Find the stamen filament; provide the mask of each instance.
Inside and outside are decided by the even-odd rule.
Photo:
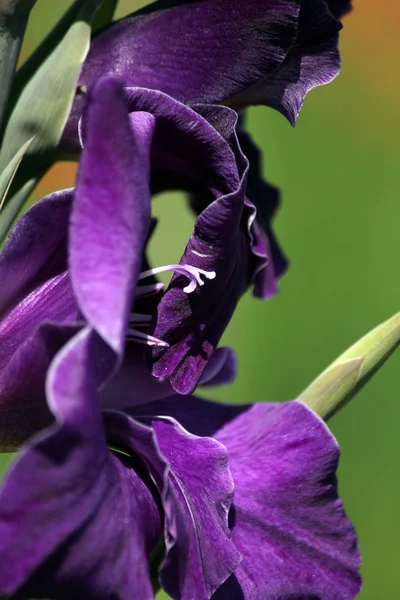
[[[152,346],[169,347],[169,344],[155,337],[145,333],[137,330],[133,328],[128,328],[127,333],[128,337],[130,337],[139,343],[143,343],[147,345]]]
[[[139,280],[161,273],[170,271],[178,273],[189,278],[191,282],[182,290],[186,293],[191,293],[199,286],[205,285],[201,277],[202,276],[210,280],[214,279],[217,274],[213,271],[208,271],[189,265],[184,265],[172,264],[144,271],[139,276]]]

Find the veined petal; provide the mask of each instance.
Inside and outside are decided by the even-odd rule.
[[[226,446],[235,486],[234,502],[230,515],[233,542],[244,557],[234,575],[214,596],[215,600],[290,600],[294,598],[317,598],[325,600],[352,600],[360,592],[360,578],[358,572],[360,561],[355,531],[347,517],[337,493],[336,471],[339,455],[337,443],[322,420],[298,401],[281,404],[258,404],[251,406],[229,406],[207,402],[196,398],[184,403],[178,398],[169,398],[162,405],[163,412],[177,419],[192,433],[212,436]],[[157,412],[160,408],[160,402],[145,408]]]
[[[33,433],[49,423],[51,419],[45,400],[45,378],[50,362],[62,344],[76,331],[76,327],[71,330],[66,324],[75,322],[78,314],[78,308],[71,288],[67,271],[66,241],[68,222],[71,206],[72,190],[64,190],[50,195],[38,202],[19,219],[10,234],[0,257],[0,274],[2,281],[0,300],[2,316],[0,330],[0,451],[13,451]]]
[[[78,176],[70,229],[70,264],[72,284],[84,316],[117,354],[121,355],[125,340],[125,332],[137,278],[139,274],[150,223],[149,154],[154,125],[154,117],[145,113],[136,113],[129,121],[121,83],[118,79],[110,77],[97,82],[90,95],[84,127],[84,144]]]
[[[198,102],[219,103],[265,79],[281,64],[296,37],[300,0],[248,0],[234,3],[229,0],[188,0],[180,1],[160,0],[112,25],[94,37],[79,80],[79,89],[89,88],[99,77],[114,74],[121,75],[128,86],[137,86],[159,90],[186,103]],[[73,131],[82,105],[82,96],[78,96],[64,137],[69,141],[78,134]]]
[[[160,571],[160,582],[169,595],[178,600],[192,600],[194,589],[198,598],[209,599],[215,591],[235,570],[240,561],[240,555],[232,543],[228,523],[228,513],[233,499],[233,483],[230,473],[226,450],[223,445],[211,438],[194,436],[184,429],[173,419],[166,417],[153,417],[153,413],[148,411],[146,406],[138,407],[141,421],[151,427],[159,452],[159,458],[155,457],[150,445],[148,451],[142,448],[142,456],[146,461],[161,492],[165,519],[166,556]],[[109,413],[108,431],[112,431],[112,423],[119,421],[118,432],[122,431],[122,415]],[[125,438],[125,448],[137,443],[127,428]],[[160,470],[160,456],[164,462],[164,468]],[[162,407],[167,400],[159,402],[163,416]]]
[[[73,189],[52,193],[35,204],[19,218],[8,237],[0,256],[0,276],[2,283],[0,287],[0,311],[3,316],[16,305],[23,298],[48,279],[61,273],[66,270],[66,237],[73,193]]]
[[[46,321],[56,321],[60,323],[76,322],[78,314],[78,309],[71,289],[68,272],[64,272],[52,278],[40,285],[20,302],[5,318],[0,321],[0,373],[4,370],[10,359],[19,346],[31,335],[36,331],[38,325]]]
[[[153,595],[148,566],[148,558],[161,532],[160,517],[150,483],[130,462],[111,453],[108,449],[92,371],[93,347],[100,340],[86,328],[59,353],[50,370],[47,388],[49,405],[58,423],[35,437],[22,452],[8,474],[0,494],[0,591],[1,595],[16,594],[23,598],[41,597],[64,598],[81,597],[105,600],[114,597],[124,600],[131,600],[132,593],[145,600],[153,600]]]

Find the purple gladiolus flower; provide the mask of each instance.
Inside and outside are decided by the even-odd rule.
[[[8,448],[24,439],[26,443],[8,473],[0,492],[0,594],[22,598],[153,599],[154,593],[148,564],[162,542],[166,551],[159,567],[159,583],[175,599],[289,600],[295,598],[350,600],[360,591],[359,560],[355,531],[345,514],[337,494],[335,475],[339,453],[337,444],[322,421],[300,402],[227,407],[175,394],[169,382],[152,377],[140,353],[141,344],[182,355],[182,345],[173,338],[181,323],[195,325],[202,302],[212,295],[203,329],[213,331],[225,318],[216,301],[227,292],[239,294],[268,267],[254,250],[253,209],[244,194],[245,162],[231,137],[232,146],[198,113],[160,93],[147,90],[124,90],[117,80],[105,78],[94,87],[82,123],[83,148],[76,189],[55,194],[36,204],[19,220],[0,258],[3,274],[5,348],[2,372],[30,403],[21,404],[16,423],[12,397],[1,405],[1,432],[8,436]],[[142,267],[150,227],[150,164],[161,173],[179,172],[190,182],[195,175],[196,157],[206,182],[204,187],[216,198],[200,215],[180,265],[171,267],[175,274],[169,289],[159,302],[159,285],[151,279],[158,271]],[[188,380],[208,384],[230,380],[236,370],[231,352],[223,348],[210,356],[207,366],[173,371],[178,383],[190,388]],[[232,112],[222,108],[221,128],[229,125]],[[155,310],[156,327],[151,331],[145,310]],[[164,338],[158,337],[160,329],[169,322]],[[226,236],[223,249],[217,241],[220,235]],[[175,138],[160,134],[172,130]],[[179,154],[179,143],[187,152]],[[215,284],[218,292],[206,289]]]

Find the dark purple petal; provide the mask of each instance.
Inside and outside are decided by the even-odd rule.
[[[338,35],[342,26],[339,21],[332,16],[324,0],[302,0],[297,37],[296,42],[281,65],[268,78],[229,100],[229,105],[238,110],[251,105],[265,104],[280,111],[294,125],[301,109],[306,95],[313,88],[331,82],[338,74],[340,70],[340,56],[338,48]]]
[[[327,2],[330,12],[338,19],[342,17],[346,14],[351,11],[352,7],[350,0],[327,0]]]
[[[186,292],[187,278],[181,275],[175,275],[159,305],[157,313],[157,321],[154,335],[169,343],[169,348],[157,348],[153,350],[153,374],[158,377],[169,377],[172,385],[178,393],[187,394],[194,390],[232,315],[240,298],[248,286],[250,280],[247,241],[242,232],[242,219],[244,204],[245,178],[233,193],[222,196],[209,205],[199,216],[180,263],[194,269],[200,269],[200,276],[205,282],[190,293]]]
[[[249,163],[246,192],[245,207],[245,216],[242,226],[247,235],[251,252],[251,282],[253,286],[253,295],[258,298],[267,299],[273,296],[277,291],[277,280],[287,268],[286,261],[277,243],[271,227],[271,220],[279,202],[279,195],[278,190],[262,181],[261,174],[261,157],[258,149],[247,134],[242,131],[242,118],[235,122],[232,128],[232,122],[226,119],[218,106],[194,105],[195,110],[205,117],[228,143],[235,155],[239,173],[247,167],[246,157]],[[191,196],[191,205],[197,216],[208,204],[207,197],[197,192]]]
[[[230,517],[234,543],[244,558],[232,578],[214,595],[217,600],[285,600],[299,599],[348,600],[355,598],[360,590],[360,578],[358,574],[360,560],[354,528],[346,516],[337,493],[336,470],[339,457],[339,449],[335,440],[322,420],[298,401],[281,404],[258,404],[251,406],[229,406],[211,403],[192,397],[190,401],[183,403],[179,397],[173,397],[162,403],[155,403],[146,407],[156,413],[162,407],[163,413],[180,420],[183,426],[196,435],[210,435],[226,446],[235,486],[234,502]]]
[[[284,59],[296,36],[300,0],[248,0],[234,4],[231,0],[189,0],[177,2],[163,0],[154,3],[135,14],[122,20],[95,36],[81,73],[78,90],[90,87],[99,77],[115,74],[121,75],[128,86],[138,86],[162,91],[184,102],[218,103],[267,78]],[[81,93],[77,98],[64,138],[69,141],[76,138],[77,115],[81,113],[83,101]]]
[[[66,190],[51,195],[38,202],[19,219],[10,234],[0,257],[0,272],[2,283],[0,294],[2,317],[0,324],[0,419],[2,435],[0,445],[2,450],[14,450],[34,432],[49,422],[49,413],[46,405],[44,388],[46,372],[52,359],[62,344],[71,334],[65,324],[75,322],[78,315],[78,309],[71,288],[67,271],[66,242],[67,229],[73,190]]]
[[[36,331],[38,325],[46,321],[55,321],[62,323],[75,322],[78,316],[78,309],[72,291],[67,271],[40,285],[20,302],[5,318],[0,321],[0,373],[4,370],[12,356],[21,344]]]
[[[128,88],[126,94],[131,117],[138,111],[147,111],[156,117],[156,126],[153,140],[152,161],[158,184],[165,183],[164,174],[172,175],[174,181],[186,182],[188,188],[197,189],[197,194],[205,208],[200,214],[180,264],[206,273],[204,286],[189,294],[185,291],[188,279],[184,276],[176,276],[159,306],[155,336],[167,342],[171,348],[154,351],[155,365],[152,373],[158,377],[169,377],[174,388],[181,393],[190,393],[196,386],[242,294],[253,281],[259,289],[257,281],[267,264],[266,241],[262,239],[254,222],[255,208],[245,197],[247,162],[240,149],[235,132],[237,117],[233,111],[224,107],[202,107],[207,118],[162,93],[144,89]],[[263,290],[263,297],[269,297],[276,289],[274,277],[268,279],[268,290]]]
[[[60,349],[77,331],[77,326],[46,323],[42,325],[16,349],[6,366],[0,373],[0,451],[5,452],[15,451],[33,435],[38,431],[49,425],[53,419],[46,402],[45,393],[45,380],[47,371],[53,358]]]
[[[163,501],[166,520],[166,535],[167,557],[161,566],[160,579],[163,587],[171,597],[187,600],[192,599],[194,589],[198,597],[210,598],[213,593],[236,569],[241,559],[240,555],[230,540],[230,532],[228,528],[228,515],[233,496],[233,483],[230,473],[226,449],[212,438],[197,438],[168,420],[159,420],[152,423],[158,444],[162,453],[167,457],[170,465],[168,487],[165,491]],[[179,436],[172,434],[177,429],[181,431]]]
[[[84,144],[78,176],[70,230],[70,263],[72,284],[84,316],[117,354],[121,354],[125,340],[125,332],[137,278],[139,274],[150,223],[149,154],[155,118],[145,113],[135,113],[129,121],[122,86],[116,78],[106,78],[96,83],[90,97],[84,126]]]
[[[195,589],[196,597],[208,599],[221,584],[233,573],[240,561],[240,556],[231,541],[228,526],[228,514],[233,495],[233,486],[225,447],[212,438],[193,436],[172,419],[160,417],[153,418],[144,405],[137,408],[143,422],[151,425],[159,452],[159,457],[155,457],[151,444],[142,444],[141,454],[159,487],[162,497],[165,520],[166,557],[161,566],[160,575],[161,584],[168,594],[181,600],[191,600]],[[133,428],[135,422],[120,413],[108,412],[106,416],[110,439],[127,448],[138,447],[137,433]],[[162,400],[161,407],[168,401]],[[160,456],[164,462],[164,468],[160,460]]]
[[[199,385],[206,387],[225,385],[232,383],[235,379],[237,374],[237,357],[234,351],[228,347],[221,347],[216,350],[212,356],[204,371],[201,379]]]
[[[218,599],[244,598],[248,600],[268,600],[300,598],[322,598],[326,600],[349,600],[356,597],[360,590],[360,578],[358,571],[360,560],[354,528],[348,519],[337,494],[336,470],[340,453],[337,443],[323,422],[300,402],[277,405],[265,404],[256,405],[217,433],[215,437],[227,446],[235,487],[235,498],[231,521],[234,541],[244,560],[235,573],[244,595],[233,596],[229,586],[217,594]]]
[[[268,277],[272,277],[274,281],[282,276],[288,268],[288,264],[285,256],[279,246],[272,228],[272,221],[278,208],[280,201],[280,194],[278,189],[265,181],[262,176],[262,159],[261,152],[247,132],[240,126],[238,132],[239,143],[242,150],[249,162],[249,166],[247,188],[247,195],[249,199],[254,205],[256,209],[256,224],[261,230],[258,235],[262,237],[262,243],[264,244],[267,256],[271,259],[269,267],[257,279],[256,283],[267,289],[273,286],[264,283]],[[254,294],[259,297],[265,297],[262,291],[260,294],[256,293]]]
[[[107,382],[105,386],[99,393],[101,404],[104,409],[119,409],[144,404],[168,397],[176,394],[168,380],[163,381],[153,376],[151,372],[151,368],[146,360],[145,347],[134,342],[129,342],[126,347],[122,364],[111,380]]]
[[[144,89],[136,88],[125,88],[125,96],[129,113],[133,119],[138,111],[151,113],[155,118],[155,129],[153,139],[151,158],[152,162],[152,191],[156,193],[169,188],[176,189],[200,190],[209,199],[228,193],[239,185],[240,173],[246,168],[246,161],[242,156],[240,162],[221,133],[210,120],[191,108],[163,93],[149,89]],[[213,117],[223,131],[234,132],[237,120],[237,114],[227,107],[217,106],[212,109]]]
[[[0,278],[2,282],[0,289],[0,311],[2,315],[14,307],[23,298],[50,278],[60,274],[66,269],[66,238],[73,190],[64,190],[50,195],[35,204],[17,221],[8,238],[0,255]]]
[[[101,341],[90,331],[84,330],[61,351],[53,364],[49,374],[47,389],[50,407],[57,421],[56,425],[40,434],[24,449],[5,480],[0,497],[0,594],[5,595],[19,593],[19,597],[86,598],[131,600],[132,594],[145,600],[154,599],[148,568],[148,558],[161,532],[160,515],[147,478],[134,469],[128,459],[118,458],[108,450],[91,368],[93,353],[92,345]],[[140,436],[144,427],[137,424]]]

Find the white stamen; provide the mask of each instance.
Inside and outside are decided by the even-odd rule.
[[[169,347],[169,344],[153,336],[147,334],[143,332],[137,330],[133,328],[128,328],[127,332],[128,338],[131,338],[135,340],[135,342],[142,343],[151,346]]]
[[[190,294],[199,286],[205,285],[201,276],[202,276],[210,280],[214,279],[217,274],[213,271],[208,271],[189,265],[174,265],[172,264],[148,270],[140,273],[139,280],[161,273],[172,271],[188,277],[191,281],[183,290],[186,293]]]
[[[157,284],[144,285],[138,286],[136,290],[135,291],[135,297],[142,297],[156,294],[162,290],[165,287],[163,283],[155,283]]]

